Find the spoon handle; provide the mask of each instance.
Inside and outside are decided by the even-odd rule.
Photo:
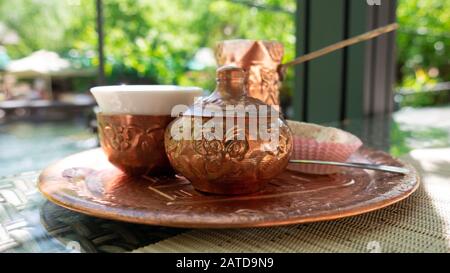
[[[330,165],[344,167],[358,168],[389,172],[394,173],[404,174],[408,174],[409,170],[405,168],[393,166],[363,163],[347,162],[334,162],[330,161],[308,160],[290,160],[290,163],[311,164]]]

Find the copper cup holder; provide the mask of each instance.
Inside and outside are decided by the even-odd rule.
[[[109,161],[118,168],[130,175],[159,174],[165,174],[174,173],[166,155],[164,145],[164,133],[166,126],[174,119],[170,116],[135,115],[121,114],[108,114],[98,113],[97,115],[100,143]]]

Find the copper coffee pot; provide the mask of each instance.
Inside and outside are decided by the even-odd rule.
[[[364,41],[371,39],[380,35],[394,30],[398,28],[398,23],[388,25],[326,47],[282,64],[284,52],[284,48],[281,43],[274,41],[248,40],[228,40],[220,42],[216,47],[216,60],[219,66],[228,65],[235,65],[247,70],[247,85],[248,95],[258,99],[270,105],[279,105],[279,88],[284,77],[287,68],[319,57],[345,47]]]

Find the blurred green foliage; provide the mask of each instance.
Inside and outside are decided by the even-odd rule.
[[[400,101],[398,102],[401,107],[409,106],[410,107],[421,107],[428,106],[447,105],[450,101],[450,90],[445,90],[436,92],[424,91],[419,90],[408,94],[400,96]]]
[[[295,36],[294,13],[296,6],[296,0],[153,0],[103,0],[106,65],[108,83],[147,83],[197,85],[209,90],[214,87],[214,68],[206,68],[199,71],[190,69],[188,64],[199,48],[206,47],[213,48],[218,40],[239,38],[280,40],[285,46],[286,50],[285,60],[293,59],[295,50]],[[75,67],[88,67],[97,65],[97,41],[95,0],[18,0],[10,1],[2,0],[0,4],[0,21],[20,36],[20,44],[7,46],[8,54],[13,58],[23,57],[36,50],[43,49],[54,50],[71,60]],[[437,82],[450,81],[450,0],[399,0],[397,14],[401,26],[397,36],[398,48],[398,86],[419,91],[426,89]],[[402,104],[419,106],[434,103],[428,94],[420,95],[403,100]],[[281,94],[283,100],[289,100],[292,93],[292,70],[290,70]]]
[[[41,0],[16,0],[12,1],[6,0],[0,1],[0,22],[10,29],[16,32],[20,38],[20,43],[7,46],[8,53],[13,59],[23,57],[34,51],[41,49],[45,49],[59,51],[62,49],[65,42],[63,38],[67,30],[71,24],[71,20],[74,14],[69,13],[66,1],[57,1],[53,0],[49,1]]]
[[[393,121],[391,122],[390,139],[390,148],[389,153],[396,157],[399,157],[415,149],[424,148],[422,149],[429,148],[448,147],[450,144],[450,138],[448,129],[442,128],[437,128],[432,126],[428,127],[412,126],[406,126],[403,124]]]
[[[400,26],[397,37],[398,49],[398,62],[399,78],[398,85],[412,90],[421,91],[428,89],[438,82],[445,82],[450,81],[450,1],[444,0],[399,0],[398,3],[397,15]],[[412,103],[420,105],[429,103],[428,99],[424,96],[417,96]]]
[[[199,48],[206,47],[213,48],[218,40],[241,38],[279,40],[286,46],[286,59],[294,58],[295,38],[294,16],[285,10],[295,11],[295,0],[271,0],[257,1],[262,7],[255,7],[251,1],[213,0],[155,0],[151,1],[135,0],[103,0],[105,41],[106,69],[109,83],[149,83],[195,85],[211,90],[214,85],[214,68],[206,69],[202,71],[190,71],[187,65]],[[57,51],[80,67],[93,65],[97,65],[97,41],[95,0],[16,0],[0,2],[0,18],[11,28],[17,31],[22,39],[19,45],[8,46],[8,51],[12,57],[17,58],[42,48]]]

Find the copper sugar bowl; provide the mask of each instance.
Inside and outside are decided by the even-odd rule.
[[[245,84],[245,70],[236,66],[223,66],[217,70],[217,89],[208,97],[198,100],[169,125],[165,132],[165,149],[170,162],[174,169],[191,181],[194,187],[199,191],[218,194],[246,194],[258,191],[264,187],[266,183],[279,174],[287,167],[292,150],[292,136],[289,128],[277,110],[257,99],[247,96]]]

